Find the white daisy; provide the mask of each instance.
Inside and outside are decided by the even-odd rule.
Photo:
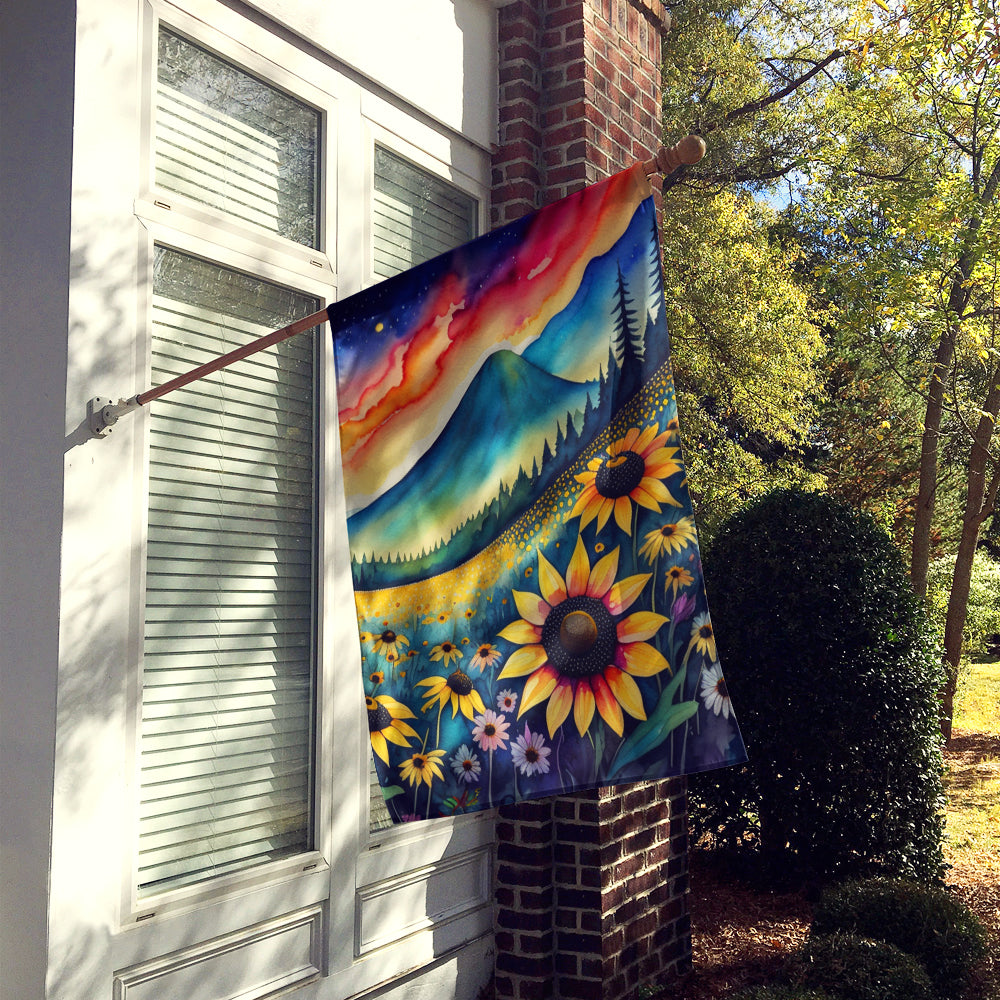
[[[452,769],[459,780],[468,783],[478,781],[481,773],[481,762],[477,754],[464,743],[452,757],[450,761]]]
[[[701,679],[701,687],[700,694],[707,708],[717,715],[721,714],[724,718],[728,719],[732,711],[730,698],[720,664],[714,662],[704,672]]]

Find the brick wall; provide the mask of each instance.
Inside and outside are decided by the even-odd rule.
[[[502,808],[497,824],[495,995],[502,1000],[622,1000],[642,985],[680,975],[690,968],[691,952],[688,910],[686,782],[677,779],[609,788]],[[654,154],[661,141],[659,68],[662,39],[668,19],[661,0],[515,0],[499,9],[499,136],[493,159],[492,223],[498,226]]]
[[[516,0],[499,9],[499,134],[493,161],[493,225],[509,221],[653,154],[662,140],[659,115],[661,42],[667,17],[662,0]]]

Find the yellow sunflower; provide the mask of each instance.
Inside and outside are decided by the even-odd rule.
[[[675,523],[665,524],[645,535],[645,542],[640,550],[640,554],[644,555],[650,563],[660,555],[683,551],[684,547],[696,541],[696,531],[693,517],[685,516]]]
[[[691,573],[685,568],[678,566],[672,566],[666,571],[665,575],[664,592],[668,587],[672,588],[675,598],[679,591],[682,587],[686,587],[693,583],[694,579]]]
[[[417,738],[418,734],[402,719],[417,718],[408,707],[387,695],[366,697],[369,730],[373,750],[385,763],[389,764],[387,740],[405,748],[411,746],[406,737]]]
[[[445,667],[451,662],[463,658],[463,654],[456,644],[449,641],[445,641],[438,645],[433,647],[430,654],[431,661],[442,661]]]
[[[696,652],[704,654],[710,662],[718,660],[716,641],[712,624],[708,612],[696,617],[692,625],[692,637],[688,648],[694,648]]]
[[[440,766],[441,758],[445,755],[445,751],[440,749],[427,752],[418,752],[413,754],[410,759],[403,762],[400,766],[400,776],[409,782],[411,786],[418,785],[422,783],[430,787],[434,778],[443,779],[444,776]]]
[[[426,712],[430,706],[437,702],[442,709],[450,700],[454,719],[459,709],[466,718],[472,719],[476,712],[485,712],[485,706],[479,694],[475,689],[469,676],[460,670],[455,670],[449,677],[433,676],[417,682],[416,687],[425,686],[428,690],[424,696],[427,700],[422,707],[422,711]]]
[[[646,719],[641,693],[633,677],[649,677],[671,668],[659,650],[647,643],[668,620],[665,616],[645,610],[621,617],[635,603],[651,575],[642,573],[616,582],[620,549],[616,548],[592,566],[579,536],[564,579],[539,551],[538,576],[541,594],[513,591],[514,600],[521,617],[498,634],[521,647],[509,657],[497,680],[526,676],[519,715],[548,699],[546,718],[550,739],[572,711],[579,734],[586,734],[596,710],[611,729],[621,736],[624,728],[622,709],[635,719]]]
[[[392,662],[399,659],[403,652],[400,646],[409,646],[409,640],[403,635],[397,633],[390,628],[386,628],[380,633],[371,635],[374,641],[373,650],[376,654],[380,653]]]
[[[585,472],[575,477],[584,487],[569,517],[580,516],[581,530],[596,518],[598,531],[602,530],[613,512],[617,524],[626,534],[631,535],[631,502],[659,513],[661,503],[681,507],[661,481],[681,470],[678,447],[663,447],[670,436],[666,433],[659,433],[659,427],[654,424],[642,430],[635,427],[629,429],[624,437],[611,444],[605,452],[591,459]]]

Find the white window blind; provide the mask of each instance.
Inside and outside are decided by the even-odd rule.
[[[160,31],[155,116],[155,183],[160,190],[174,192],[249,224],[311,247],[318,246],[317,183],[320,117],[317,111],[161,26]]]
[[[373,214],[374,248],[374,272],[382,280],[452,249],[477,235],[477,201],[458,188],[419,168],[381,146],[376,146]]]
[[[419,264],[466,242],[478,235],[477,201],[465,192],[380,146],[375,146],[373,217],[374,272],[378,278],[385,279]],[[370,830],[375,831],[392,825],[372,759],[370,766]]]
[[[151,405],[148,537],[140,751],[141,791],[138,861],[140,895],[196,882],[312,848],[314,694],[315,426],[315,334],[312,330],[175,391]],[[152,355],[152,384],[156,385],[319,308],[312,297],[158,246],[154,264]]]

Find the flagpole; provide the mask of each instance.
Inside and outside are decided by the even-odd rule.
[[[197,367],[162,384],[116,402],[102,397],[94,397],[87,402],[88,422],[92,435],[104,438],[121,416],[190,383],[314,327],[328,318],[327,308],[324,308]],[[659,173],[665,176],[683,165],[693,165],[702,159],[706,151],[705,141],[699,136],[689,135],[670,147],[660,147],[653,158],[642,163],[646,176]]]

